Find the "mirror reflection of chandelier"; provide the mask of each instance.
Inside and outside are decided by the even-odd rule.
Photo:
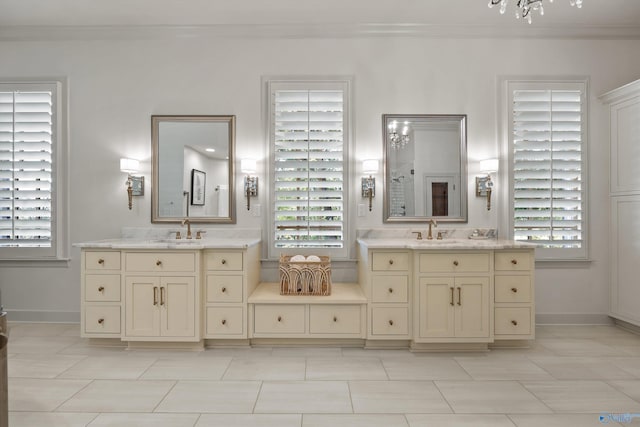
[[[540,15],[544,15],[543,0],[517,0],[516,5],[516,10],[515,15],[517,19],[525,19],[531,25],[531,12],[537,10],[539,11]],[[509,0],[489,0],[489,7],[493,7],[500,4],[500,13],[504,15]],[[569,0],[571,6],[575,6],[581,9],[583,0]],[[549,4],[553,2],[553,0],[549,0]]]
[[[394,121],[388,125],[388,138],[390,142],[392,148],[397,149],[403,148],[405,146],[410,142],[409,131],[409,122],[404,122],[401,133],[398,133],[398,121]]]

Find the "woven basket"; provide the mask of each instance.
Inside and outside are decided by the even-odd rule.
[[[288,255],[281,255],[279,262],[280,290],[280,295],[330,295],[331,291],[331,266],[330,257],[326,256],[320,256],[320,261],[291,261],[292,256]]]

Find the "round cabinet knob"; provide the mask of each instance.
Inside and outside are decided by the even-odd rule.
[[[456,260],[452,262],[454,263],[453,264],[454,266],[458,266],[459,264],[460,263]]]
[[[278,316],[277,319],[278,322],[281,322],[282,321],[282,317],[280,316]]]
[[[393,326],[394,323],[393,320],[389,320],[389,322],[388,322],[390,326]]]
[[[104,286],[100,286],[98,289],[98,293],[99,292],[103,293],[104,291]]]
[[[156,266],[160,266],[162,265],[162,261],[158,260],[156,262]]]
[[[104,321],[105,319],[104,318],[100,318],[99,320],[98,318],[98,324],[102,325],[103,323],[104,325]]]
[[[333,319],[334,322],[338,322],[336,321],[338,320],[336,316],[334,316]]]
[[[511,262],[513,265],[517,265],[518,261],[516,259],[512,259]]]
[[[222,325],[225,325],[226,323],[226,319],[224,319],[221,321]]]
[[[389,293],[393,293],[393,288],[389,288],[388,291]]]
[[[105,260],[103,259],[99,259],[98,262],[98,264],[103,265],[105,262]]]
[[[511,291],[514,293],[517,293],[518,289],[514,287],[512,289],[511,287]]]
[[[222,287],[221,291],[222,293],[226,293],[226,289],[227,291],[226,287]]]
[[[222,259],[221,262],[221,264],[225,265],[227,262],[225,259]]]
[[[518,324],[519,323],[515,320],[513,320],[511,321],[512,325],[517,326]]]
[[[393,259],[390,259],[389,262],[390,265],[393,265],[394,263]]]

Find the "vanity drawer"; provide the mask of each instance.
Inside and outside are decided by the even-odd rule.
[[[208,252],[205,256],[205,264],[207,270],[224,271],[242,271],[243,267],[243,254],[240,252]]]
[[[486,272],[490,270],[490,255],[487,253],[423,253],[419,255],[419,269],[421,273],[433,273]]]
[[[207,302],[216,302],[227,303],[242,302],[243,298],[243,276],[239,275],[207,275],[206,284],[207,282]]]
[[[529,252],[495,252],[495,271],[527,271],[532,269],[531,262],[531,257]]]
[[[206,331],[207,335],[239,335],[243,333],[243,322],[244,316],[242,307],[207,307],[206,312],[207,317],[206,324]]]
[[[404,271],[409,269],[409,253],[387,252],[374,252],[372,255],[372,269],[375,271]]]
[[[116,302],[120,301],[120,291],[121,287],[120,280],[121,276],[118,274],[87,274],[85,277],[85,301],[98,302]]]
[[[262,305],[258,304],[254,306],[254,331],[258,334],[305,334],[305,305]]]
[[[408,335],[408,308],[398,307],[374,307],[371,312],[372,332],[373,335]]]
[[[126,272],[194,272],[196,263],[195,253],[173,252],[149,252],[147,253],[126,253],[125,258]]]
[[[120,256],[120,252],[98,251],[94,252],[88,250],[85,254],[85,270],[120,270],[121,265]]]
[[[310,305],[310,325],[309,330],[310,334],[361,334],[361,305]]]
[[[495,308],[495,335],[530,335],[532,326],[531,323],[531,308],[527,307],[515,308]]]
[[[531,280],[530,276],[517,276],[503,275],[505,276],[495,275],[495,303],[527,303],[531,302]]]
[[[92,334],[120,334],[121,328],[120,306],[92,304],[87,304],[84,308],[85,312],[84,321],[84,332]]]
[[[404,275],[386,275],[384,276],[373,276],[372,281],[372,302],[377,303],[406,303],[408,300],[408,276]]]

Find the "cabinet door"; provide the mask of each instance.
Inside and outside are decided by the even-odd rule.
[[[159,335],[160,315],[159,307],[160,287],[160,279],[157,277],[127,277],[125,284],[126,299],[125,324],[125,335],[129,337],[154,337]]]
[[[454,294],[455,306],[455,337],[461,337],[468,338],[489,337],[490,333],[489,324],[490,307],[489,296],[489,277],[457,277],[455,280],[455,290]]]
[[[454,293],[454,279],[450,277],[430,277],[428,278],[420,278],[419,287],[419,337],[454,337]]]
[[[195,321],[196,317],[195,300],[195,281],[194,277],[161,277],[160,302],[161,323],[160,326],[160,335],[166,337],[191,337],[195,336]]]

